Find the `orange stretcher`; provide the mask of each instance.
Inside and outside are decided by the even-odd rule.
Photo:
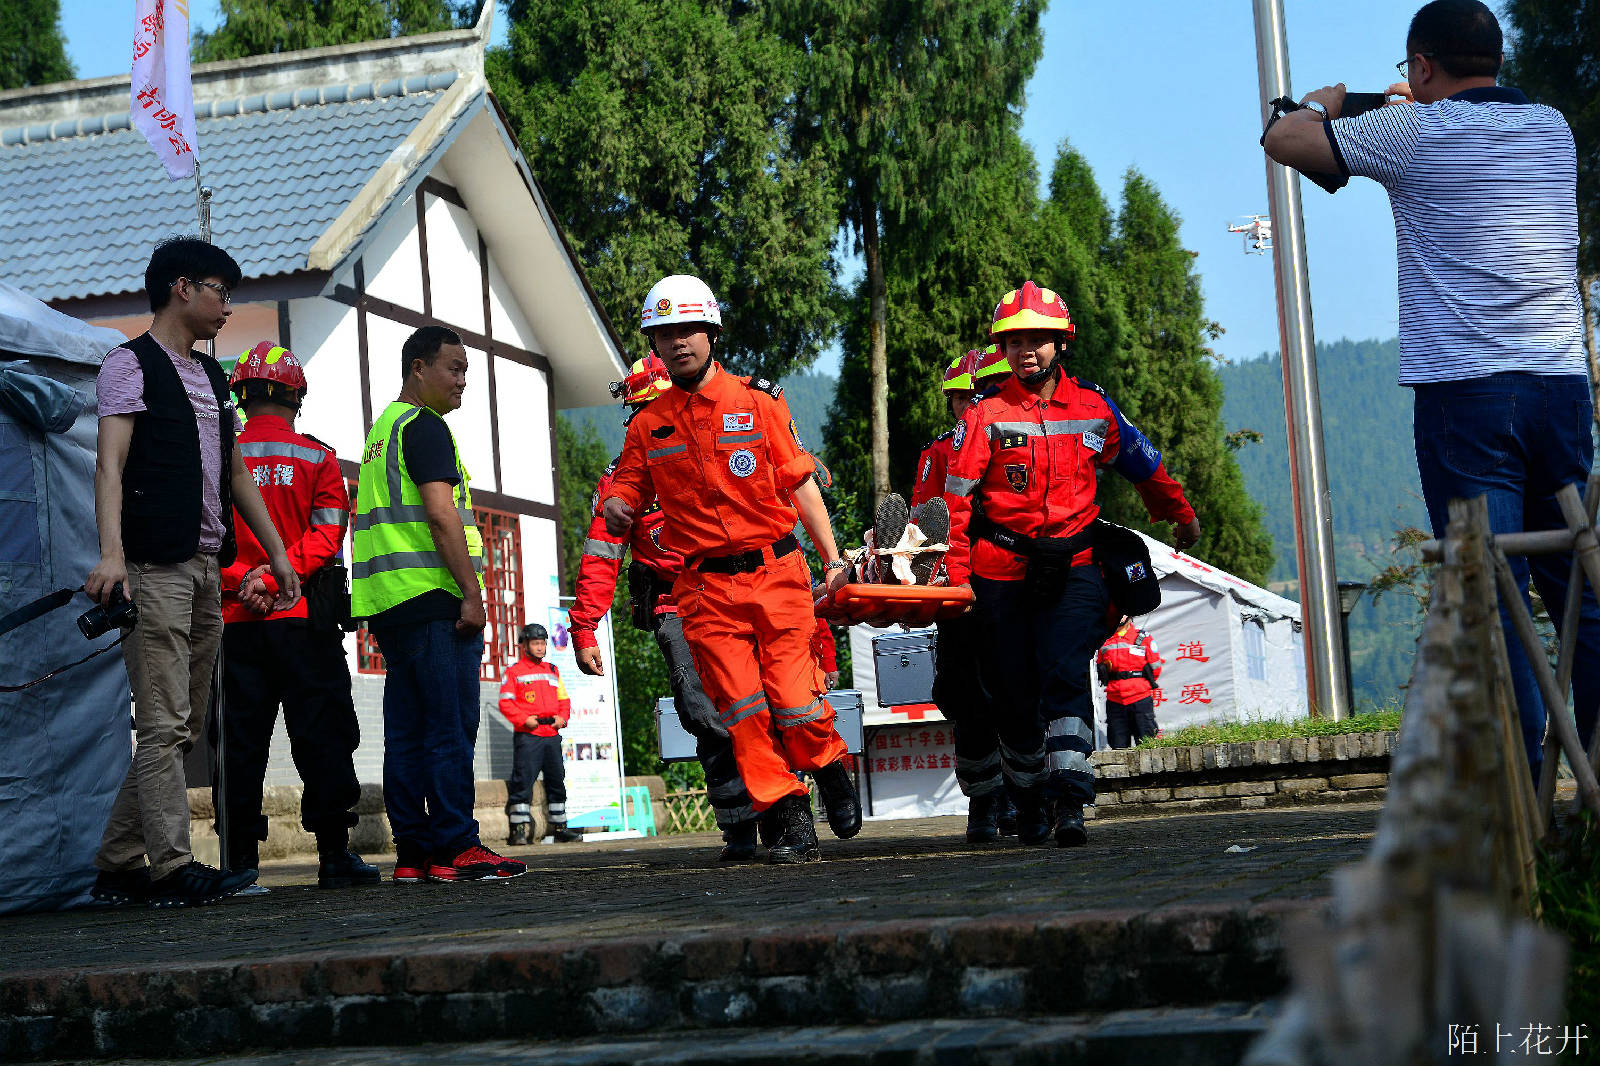
[[[841,587],[835,592],[815,602],[816,614],[837,625],[866,624],[878,626],[897,624],[925,626],[937,620],[955,617],[972,604],[974,597],[970,588],[943,586],[913,586],[852,583]]]

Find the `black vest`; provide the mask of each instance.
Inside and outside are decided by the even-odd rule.
[[[144,412],[137,412],[122,481],[122,527],[124,554],[129,561],[170,565],[189,559],[197,552],[203,511],[203,481],[198,425],[192,405],[170,356],[147,332],[125,345],[137,358],[142,372]],[[220,566],[230,565],[236,554],[231,496],[231,473],[235,431],[227,380],[218,362],[199,352],[190,352],[205,369],[218,402],[221,449],[219,481],[224,538],[218,554]]]

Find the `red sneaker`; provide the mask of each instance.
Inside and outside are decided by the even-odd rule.
[[[526,863],[503,857],[480,844],[465,850],[446,863],[430,861],[427,871],[428,879],[435,881],[457,881],[491,879],[504,879],[520,876],[526,872]]]
[[[396,861],[392,874],[392,880],[398,884],[415,884],[424,882],[427,878],[426,871],[428,863],[425,852],[420,848],[405,842],[397,842]]]

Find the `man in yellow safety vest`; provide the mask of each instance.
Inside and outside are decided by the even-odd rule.
[[[526,865],[483,848],[475,818],[473,756],[479,721],[479,675],[486,620],[482,591],[483,543],[473,514],[468,475],[443,415],[460,407],[466,383],[467,353],[458,334],[442,326],[426,326],[413,333],[402,348],[403,389],[372,426],[362,456],[353,539],[352,615],[365,620],[385,659],[383,796],[398,853],[393,878],[398,883],[514,877],[526,872]]]

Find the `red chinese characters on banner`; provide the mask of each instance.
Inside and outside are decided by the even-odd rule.
[[[954,769],[953,733],[941,728],[929,728],[910,731],[888,728],[877,732],[869,744],[874,756],[867,762],[872,773],[895,773]]]
[[[1176,661],[1183,661],[1208,662],[1210,657],[1205,654],[1203,642],[1197,641],[1179,643],[1177,647]]]
[[[1154,706],[1158,707],[1165,703],[1169,699],[1160,687],[1153,689],[1151,698]]]
[[[1209,705],[1212,701],[1211,695],[1208,686],[1203,683],[1184,684],[1178,703],[1183,704],[1189,704],[1200,703]]]

